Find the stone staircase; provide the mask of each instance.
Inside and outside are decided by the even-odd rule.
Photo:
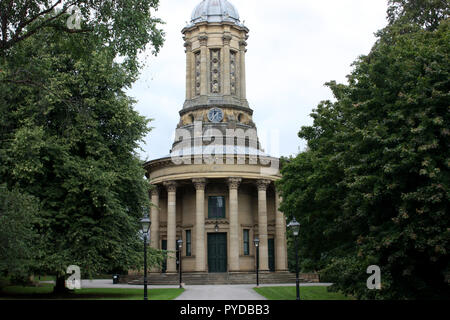
[[[182,281],[187,285],[214,285],[237,284],[256,284],[256,274],[254,273],[184,273],[182,276]],[[260,284],[295,284],[296,278],[294,273],[284,272],[268,272],[259,274],[259,280]],[[150,273],[148,276],[148,285],[179,285],[179,274],[163,274]],[[143,275],[128,275],[126,276],[121,276],[119,282],[123,284],[138,285],[143,285]],[[300,282],[305,283],[310,283],[319,282],[319,276],[316,274],[299,274]]]

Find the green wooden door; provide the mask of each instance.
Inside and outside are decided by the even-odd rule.
[[[269,270],[273,272],[274,270],[275,272],[275,254],[274,239],[268,239],[268,248]]]
[[[226,233],[208,233],[208,268],[210,273],[214,273],[227,272],[227,242]]]

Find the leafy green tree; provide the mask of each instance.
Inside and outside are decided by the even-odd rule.
[[[135,101],[126,95],[125,91],[136,80],[138,62],[136,54],[149,40],[156,50],[162,44],[161,31],[156,29],[156,20],[149,17],[147,8],[156,7],[157,1],[78,1],[79,6],[85,3],[97,8],[99,13],[109,9],[114,17],[105,16],[99,25],[92,24],[94,31],[72,32],[46,24],[39,26],[47,17],[47,12],[38,15],[23,31],[39,29],[8,47],[0,58],[0,180],[12,188],[36,197],[42,203],[35,229],[43,241],[33,265],[34,272],[59,275],[56,290],[60,289],[67,266],[74,264],[80,266],[84,277],[114,269],[141,269],[143,259],[139,220],[149,207],[149,185],[144,176],[143,164],[136,154],[139,142],[150,130],[148,120],[138,114],[133,108]],[[108,39],[102,38],[94,30],[114,29]],[[151,251],[150,262],[156,262],[163,257],[162,253]],[[57,25],[65,22],[66,16],[50,21]],[[13,3],[27,6],[28,1]],[[112,9],[120,7],[121,14]],[[136,12],[124,14],[134,8]],[[33,11],[23,10],[31,15]]]
[[[36,253],[39,248],[39,236],[35,230],[35,226],[39,211],[39,204],[36,198],[19,192],[17,190],[9,191],[5,185],[0,185],[0,278],[8,278],[14,281],[25,281],[33,268],[33,261],[37,255]]]
[[[0,55],[8,53],[10,49],[19,43],[42,32],[46,32],[50,29],[56,31],[62,31],[68,35],[77,33],[88,34],[97,41],[94,42],[100,47],[108,48],[126,59],[130,67],[137,71],[137,54],[151,44],[156,54],[163,42],[164,33],[157,26],[163,22],[159,18],[153,17],[153,12],[157,10],[159,5],[159,0],[24,0],[20,1],[10,0],[0,0]],[[79,26],[74,23],[79,19]]]
[[[357,59],[347,85],[328,83],[337,101],[325,101],[313,112],[314,124],[301,130],[299,136],[308,140],[309,151],[300,155],[283,169],[283,178],[280,185],[284,202],[281,208],[287,215],[296,215],[302,225],[301,255],[322,271],[322,279],[334,282],[336,288],[359,298],[407,299],[416,298],[442,298],[450,296],[449,288],[444,275],[449,272],[448,252],[450,235],[449,222],[450,175],[449,132],[449,50],[450,36],[448,19],[440,20],[438,26],[431,28],[422,19],[398,19],[380,32],[378,40],[368,55]],[[373,291],[366,289],[367,267],[372,264],[380,265],[382,274],[382,291]],[[401,2],[413,6],[415,1]],[[410,13],[409,5],[401,8]]]

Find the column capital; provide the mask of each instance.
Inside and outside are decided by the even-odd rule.
[[[245,40],[241,40],[239,43],[240,47],[241,50],[245,49],[247,45],[247,42]]]
[[[192,49],[192,43],[189,41],[185,41],[184,46],[186,48],[186,52],[191,51]]]
[[[239,186],[242,181],[242,179],[240,178],[231,177],[233,178],[228,178],[227,182],[228,182],[229,189],[238,189]]]
[[[151,185],[152,189],[150,190],[151,196],[159,196],[159,189],[157,185]]]
[[[165,181],[167,182],[163,182],[163,184],[166,188],[168,192],[175,192],[178,184],[174,181]]]
[[[199,42],[200,40],[200,45],[202,46],[206,46],[207,44],[208,37],[205,33],[205,35],[200,35],[198,38]]]
[[[268,186],[269,186],[271,182],[270,180],[262,179],[261,180],[257,180],[256,183],[258,190],[259,191],[266,191]]]
[[[224,45],[230,45],[230,41],[232,40],[232,36],[229,34],[224,34],[223,38],[222,36]]]
[[[208,181],[204,178],[193,178],[192,181],[194,185],[196,190],[204,190],[207,182]]]

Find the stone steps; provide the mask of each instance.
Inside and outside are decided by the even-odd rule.
[[[192,285],[212,285],[235,284],[252,284],[256,283],[256,273],[186,273],[182,277],[183,284]],[[287,272],[273,273],[262,273],[258,276],[261,284],[279,284],[290,283],[295,284],[296,278],[295,274]],[[179,274],[155,274],[153,273],[148,275],[148,284],[153,285],[175,285],[179,284]],[[126,284],[141,285],[143,284],[143,275],[129,275],[127,276],[121,276],[119,281]],[[317,274],[302,274],[299,276],[300,282],[304,283],[319,282],[319,278]]]

